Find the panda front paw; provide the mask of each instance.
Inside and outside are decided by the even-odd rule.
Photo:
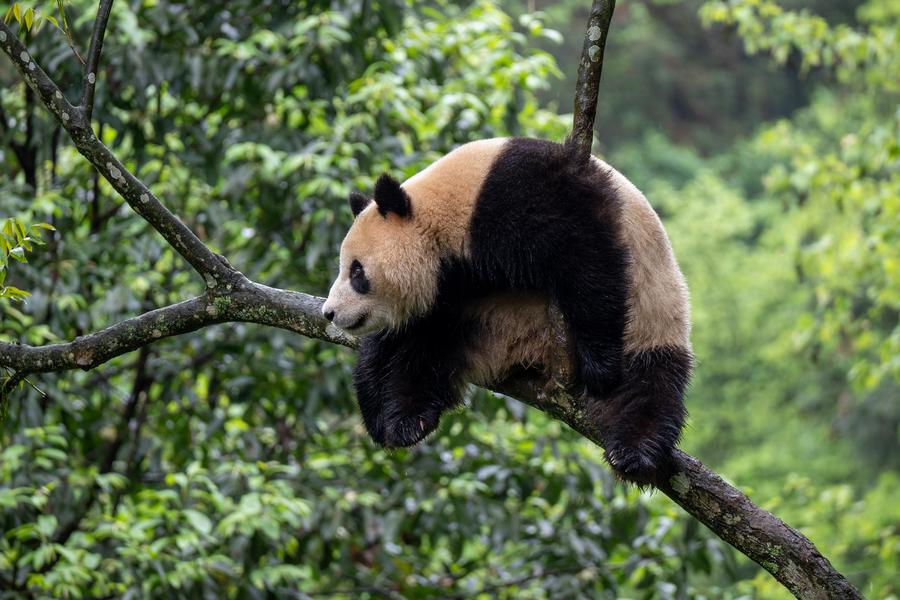
[[[424,411],[416,414],[398,414],[386,416],[384,420],[384,433],[383,440],[375,440],[386,448],[410,447],[420,442],[437,428],[440,420],[440,411]]]
[[[379,445],[384,446],[385,444],[386,431],[382,411],[379,409],[374,409],[364,410],[361,411],[365,428],[371,438]]]

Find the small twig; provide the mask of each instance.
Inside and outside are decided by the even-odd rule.
[[[26,378],[27,373],[24,371],[17,371],[13,370],[6,365],[2,365],[10,371],[10,373],[7,378],[0,387],[0,418],[5,418],[7,413],[8,399],[13,390]]]
[[[58,11],[60,16],[61,24],[59,27],[63,32],[67,40],[68,45],[81,65],[85,65],[86,64],[84,59],[79,52],[77,48],[71,33],[71,29],[68,23],[63,0],[57,0]]]
[[[27,375],[26,371],[16,371],[5,365],[4,365],[10,373],[4,383],[2,388],[0,388],[4,397],[19,384],[26,379]]]
[[[571,138],[577,147],[579,158],[586,162],[591,154],[599,86],[603,62],[605,44],[613,12],[615,8],[615,0],[593,0],[578,71],[574,103],[573,126]]]
[[[80,106],[84,113],[85,118],[90,121],[92,115],[96,82],[101,51],[113,0],[101,0],[95,21],[87,61],[85,65],[83,79],[83,91]]]
[[[44,398],[46,398],[47,394],[35,385],[31,380],[24,376],[23,381],[28,385]]]

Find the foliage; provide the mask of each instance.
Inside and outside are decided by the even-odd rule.
[[[666,500],[613,483],[594,448],[551,420],[507,400],[478,393],[421,448],[385,454],[365,439],[349,390],[351,353],[282,332],[231,324],[158,344],[89,372],[42,376],[15,393],[0,427],[0,597],[20,597],[27,586],[35,597],[304,597],[336,592],[333,597],[682,598],[780,597],[785,594],[770,577],[731,553]],[[620,4],[610,37],[598,121],[607,159],[643,188],[661,214],[692,288],[698,367],[690,398],[692,424],[684,444],[789,522],[800,526],[872,598],[897,597],[900,419],[898,149],[896,2],[868,2],[854,15],[845,3],[816,1],[811,12],[758,0],[700,3],[649,0]],[[178,1],[115,3],[99,72],[94,114],[103,141],[209,244],[254,279],[315,293],[325,292],[350,214],[344,198],[351,189],[369,190],[382,170],[408,176],[461,141],[511,133],[561,139],[569,126],[549,97],[565,107],[583,26],[580,2],[566,1],[514,19],[492,3],[343,0],[259,3]],[[0,302],[0,336],[37,345],[70,339],[198,291],[188,268],[86,165],[0,60],[2,212],[19,223],[4,244],[20,248],[31,222],[52,224],[47,244],[9,272],[7,283],[32,293],[25,303]],[[86,48],[96,5],[79,0],[66,5],[69,36],[50,26],[27,34],[30,49],[74,98],[82,67],[72,48]]]
[[[11,260],[27,264],[26,253],[32,251],[35,245],[43,245],[42,231],[54,231],[53,226],[46,223],[40,223],[33,225],[26,225],[17,219],[10,217],[0,222],[0,299],[7,298],[21,301],[29,295],[27,291],[19,289],[11,285],[4,285],[8,275]]]

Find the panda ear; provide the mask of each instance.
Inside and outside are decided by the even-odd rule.
[[[388,174],[382,174],[376,182],[374,194],[379,213],[385,217],[392,212],[401,217],[408,217],[411,213],[411,202],[409,197],[405,191],[400,187],[400,183]]]
[[[372,201],[361,193],[355,191],[350,193],[349,198],[349,202],[354,218]]]

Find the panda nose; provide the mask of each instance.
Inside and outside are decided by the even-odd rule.
[[[325,318],[329,321],[333,321],[335,314],[336,313],[332,310],[328,310],[323,312],[323,314]]]

